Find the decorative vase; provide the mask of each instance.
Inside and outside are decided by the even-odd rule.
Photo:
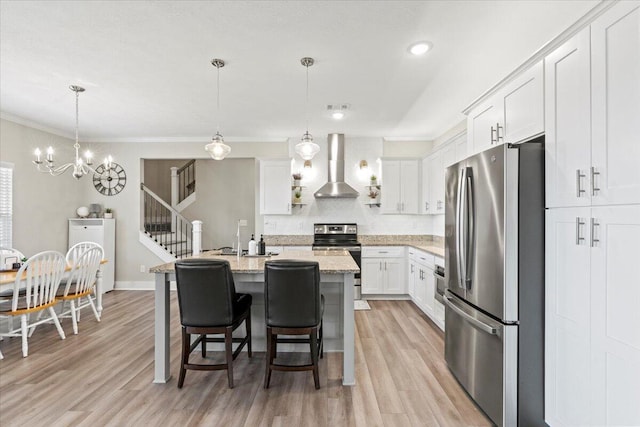
[[[293,184],[295,187],[299,187],[301,183],[300,180],[298,180],[294,179]]]
[[[113,217],[113,213],[104,213],[104,218],[107,219],[112,219]]]
[[[376,186],[377,184],[377,180],[372,179],[370,182],[371,187],[372,186]]]
[[[87,207],[81,206],[83,207],[79,207],[76,212],[79,218],[86,218],[89,214],[89,210]]]

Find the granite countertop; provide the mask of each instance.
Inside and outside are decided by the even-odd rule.
[[[315,261],[319,262],[320,272],[330,274],[359,273],[360,269],[347,251],[323,251],[285,250],[280,255],[268,257],[241,257],[240,259],[235,255],[220,255],[220,251],[207,251],[193,258],[199,258],[222,259],[229,261],[232,272],[237,273],[245,273],[256,274],[264,272],[264,264],[266,260],[280,260],[289,259]],[[174,271],[174,263],[172,262],[151,267],[149,272],[154,273],[165,273]]]

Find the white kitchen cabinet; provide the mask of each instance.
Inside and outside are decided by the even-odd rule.
[[[640,3],[636,2],[621,2],[597,19],[591,26],[591,48],[592,116],[592,153],[590,174],[592,182],[592,204],[600,205],[640,203],[640,173],[638,173],[638,164],[640,160]]]
[[[97,243],[103,248],[104,254],[107,263],[101,265],[102,279],[102,292],[104,293],[113,290],[115,285],[115,219],[93,218],[82,219],[78,218],[68,219],[68,246],[69,248],[78,243],[87,241]]]
[[[589,28],[586,28],[545,58],[546,75],[545,114],[546,131],[545,135],[546,193],[546,207],[571,206],[589,206],[588,176],[587,175],[590,163],[590,55]]]
[[[291,159],[280,159],[276,160],[260,160],[260,214],[265,215],[287,215],[291,214],[291,179]]]
[[[546,422],[553,426],[601,426],[640,425],[640,407],[637,403],[640,393],[640,335],[637,305],[640,300],[640,273],[636,245],[640,238],[640,206],[610,206],[551,209],[547,210],[546,225],[545,388],[545,406]]]
[[[418,250],[416,256],[418,272],[416,289],[420,289],[419,295],[420,297],[417,304],[429,317],[433,318],[435,313],[434,308],[434,304],[435,300],[434,296],[435,286],[435,279],[433,274],[434,268],[434,256]]]
[[[419,188],[420,182],[419,165],[419,161],[415,159],[396,160],[382,159],[381,165],[383,190],[381,192],[381,212],[387,214],[417,214],[419,210]]]
[[[454,141],[455,149],[455,163],[459,162],[463,160],[467,157],[467,137],[466,133],[464,133]]]
[[[362,263],[361,272],[362,294],[370,294],[405,295],[408,291],[405,272],[405,247],[364,247],[362,251],[361,258]]]
[[[640,6],[637,2],[621,2],[610,9],[546,58],[546,137],[546,207],[625,204],[640,203],[640,176],[637,172],[637,164],[640,157],[640,145],[638,141],[640,129],[640,35]]]
[[[443,151],[441,150],[432,154],[428,157],[429,171],[429,208],[428,213],[433,214],[444,214],[445,178],[444,176],[445,172],[443,165]]]
[[[415,289],[417,274],[417,263],[415,257],[415,249],[411,248],[408,248],[407,267],[407,278],[408,294],[413,301],[415,298]]]
[[[421,197],[420,214],[430,214],[432,208],[431,204],[430,191],[430,172],[430,158],[426,156],[421,162],[422,167],[421,176]]]
[[[475,154],[495,145],[506,143],[516,143],[524,141],[544,132],[544,102],[543,79],[543,61],[540,61],[508,83],[485,101],[467,112],[467,124],[468,154]]]

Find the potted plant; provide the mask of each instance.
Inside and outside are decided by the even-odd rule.
[[[293,202],[296,203],[301,203],[301,192],[300,190],[296,190],[294,193],[294,198]]]
[[[105,219],[109,219],[113,218],[113,212],[111,208],[106,208],[105,210],[104,217]]]
[[[372,174],[370,178],[370,185],[372,186],[376,186],[377,184],[377,176],[374,174]]]
[[[296,186],[300,186],[300,182],[302,178],[302,174],[300,173],[294,173],[293,175],[292,173],[293,181],[293,185]]]

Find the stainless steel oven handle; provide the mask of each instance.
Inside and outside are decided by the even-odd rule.
[[[473,326],[478,329],[482,331],[491,335],[497,335],[498,332],[497,329],[471,316],[455,305],[455,304],[445,293],[444,298],[445,304],[450,308]]]

